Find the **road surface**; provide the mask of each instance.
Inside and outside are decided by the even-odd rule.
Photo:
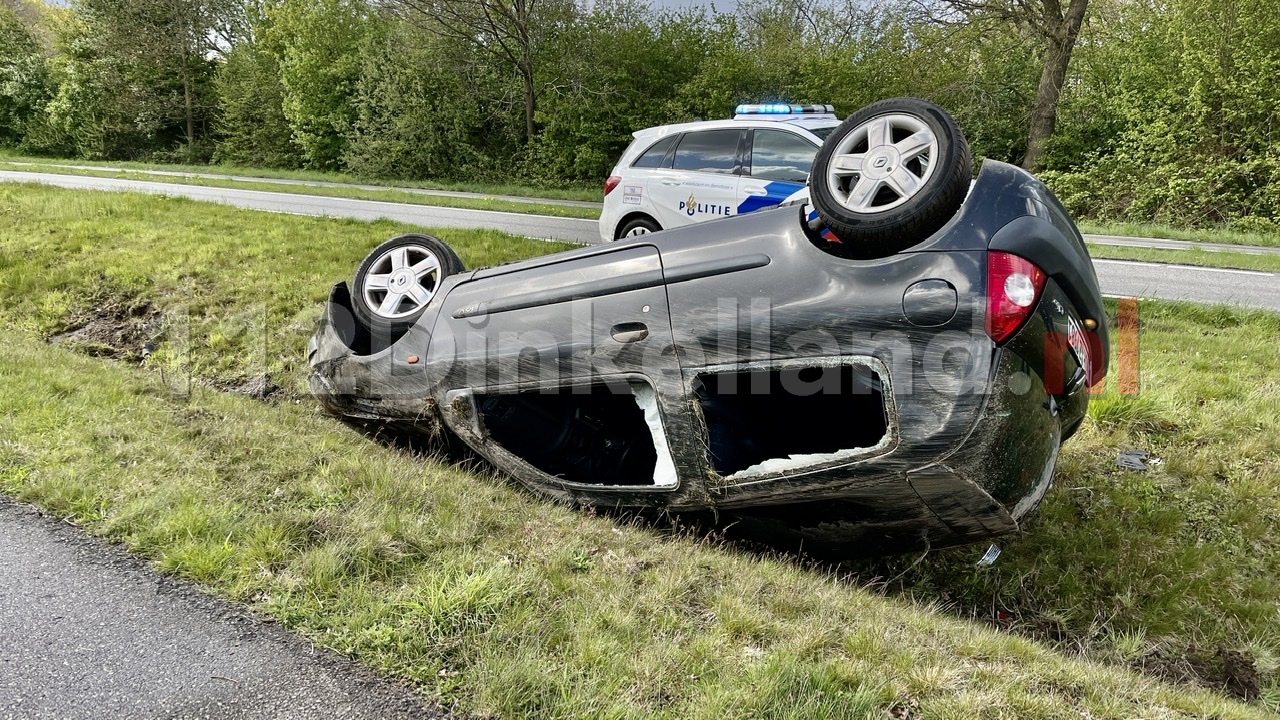
[[[478,228],[495,229],[536,238],[584,244],[600,243],[597,221],[331,197],[132,180],[10,171],[0,171],[0,181],[36,182],[71,188],[136,191],[178,196],[267,211],[373,220],[384,218],[433,228]],[[1196,302],[1210,304],[1222,303],[1280,311],[1280,274],[1274,273],[1131,261],[1095,260],[1102,291],[1106,295]],[[1164,240],[1119,238],[1124,244],[1145,247],[1207,247],[1203,244]],[[1274,248],[1248,248],[1243,251],[1267,252],[1280,251]]]
[[[104,718],[170,718],[174,720],[339,719],[400,720],[447,717],[407,689],[383,679],[345,659],[314,647],[276,625],[262,623],[240,607],[208,597],[188,583],[164,576],[118,549],[0,496],[0,694],[0,720],[98,720]]]
[[[129,173],[162,177],[174,177],[192,179],[206,179],[237,182],[314,187],[354,189],[372,191],[392,190],[429,196],[474,199],[488,199],[519,203],[567,206],[600,209],[602,204],[598,202],[506,195],[460,191],[451,191],[412,187],[319,181],[285,178],[271,178],[223,174],[125,168],[121,167],[48,163],[42,166],[48,167],[101,172]],[[9,166],[35,166],[35,163],[9,162]]]

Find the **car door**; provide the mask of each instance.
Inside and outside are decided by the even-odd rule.
[[[791,131],[757,128],[752,131],[740,182],[735,212],[739,214],[776,206],[804,187],[818,146],[805,137]]]
[[[655,180],[648,185],[657,219],[663,228],[677,227],[736,214],[741,152],[745,131],[740,128],[723,128],[685,132],[678,141],[669,168],[655,172]]]
[[[620,186],[615,192],[620,192],[620,200],[622,207],[617,211],[615,219],[635,211],[645,212],[652,215],[655,211],[654,194],[658,188],[664,187],[662,181],[666,174],[665,168],[670,168],[671,155],[680,134],[673,134],[657,139],[635,159],[622,175]],[[611,233],[619,228],[611,228]]]
[[[693,436],[694,420],[686,404],[673,338],[663,270],[657,248],[639,243],[592,248],[478,271],[448,292],[433,332],[427,366],[445,369],[439,381],[450,409],[457,400],[474,419],[450,426],[468,438],[485,457],[521,480],[545,490],[600,493],[661,491],[679,493],[676,457],[682,457],[684,439]]]

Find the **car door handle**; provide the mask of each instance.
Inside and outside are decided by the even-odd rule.
[[[617,324],[611,328],[611,335],[613,339],[621,343],[631,343],[640,341],[646,338],[649,332],[645,323],[635,322]]]
[[[679,179],[673,178],[663,178],[661,182],[665,185],[676,186],[681,185],[683,181]]]
[[[767,195],[767,190],[759,187],[747,187],[744,191],[746,195],[761,196]]]

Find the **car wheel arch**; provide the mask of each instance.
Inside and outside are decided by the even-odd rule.
[[[618,240],[622,239],[628,226],[639,221],[644,221],[654,226],[648,232],[655,232],[663,229],[661,223],[648,212],[640,211],[634,211],[625,215],[619,219],[614,229],[613,239]]]

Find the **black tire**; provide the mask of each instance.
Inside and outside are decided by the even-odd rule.
[[[444,278],[464,270],[463,263],[449,246],[438,239],[424,234],[410,233],[391,238],[372,250],[357,269],[353,282],[351,296],[353,309],[357,317],[370,331],[373,338],[393,338],[404,332],[416,322],[431,301]],[[397,286],[405,290],[399,294],[392,290]],[[380,278],[386,289],[378,288]],[[396,300],[392,294],[401,296]]]
[[[867,259],[889,256],[921,242],[945,225],[957,212],[968,190],[973,172],[969,144],[954,119],[940,106],[915,98],[892,98],[869,105],[849,116],[826,140],[815,157],[810,176],[811,203],[840,242],[817,241],[822,249],[844,257]]]
[[[647,234],[661,231],[660,225],[654,220],[647,216],[637,216],[630,219],[621,226],[615,239],[622,239],[633,236]]]

